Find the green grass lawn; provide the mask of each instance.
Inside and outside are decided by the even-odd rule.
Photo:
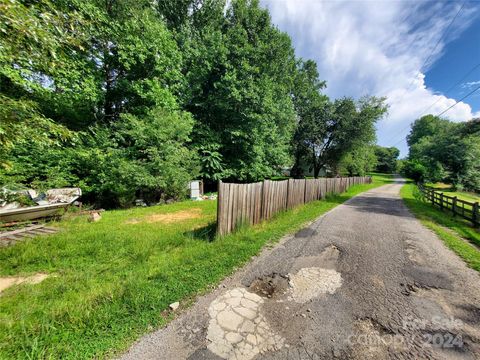
[[[480,233],[469,225],[466,221],[453,217],[449,214],[434,207],[430,204],[423,201],[419,198],[419,194],[416,185],[410,183],[403,186],[401,190],[401,195],[406,205],[423,224],[432,230],[444,241],[446,245],[464,259],[468,265],[478,271],[480,271]]]
[[[103,212],[100,222],[91,223],[84,217],[69,218],[59,223],[61,231],[55,235],[40,237],[0,250],[0,275],[29,275],[39,272],[52,275],[38,285],[16,285],[4,291],[0,297],[0,359],[48,358],[83,359],[111,357],[126,349],[139,336],[167,323],[173,317],[166,310],[171,302],[181,301],[182,306],[188,306],[197,294],[203,293],[259,252],[265,244],[275,242],[286,234],[295,232],[307,223],[358,193],[391,182],[391,176],[374,176],[374,184],[352,186],[347,192],[279,214],[272,221],[246,228],[221,238],[214,238],[216,210],[216,201],[191,202],[187,201],[169,205]]]
[[[442,183],[430,183],[426,185],[436,189],[437,191],[442,192],[446,195],[449,196],[457,196],[457,198],[463,200],[471,202],[480,202],[480,194],[473,193],[460,191],[455,191],[453,190],[451,185]]]

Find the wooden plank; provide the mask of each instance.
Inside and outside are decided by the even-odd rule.
[[[293,185],[293,179],[288,179],[288,186],[287,203],[287,209],[289,209],[291,208],[292,200],[291,200],[293,196],[294,192]]]
[[[50,235],[58,232],[58,228],[48,227],[42,224],[41,224],[39,225],[34,225],[19,229],[6,232],[0,233],[0,241],[15,240],[13,241],[22,240],[27,237],[30,238],[35,236],[44,235]]]
[[[249,213],[250,219],[250,223],[251,225],[255,224],[255,209],[256,203],[255,199],[256,191],[256,187],[257,183],[253,183],[251,186],[249,196],[250,209]]]
[[[6,232],[0,233],[0,238],[5,236],[10,236],[23,233],[24,232],[42,228],[45,226],[43,225],[32,225],[34,226],[29,226],[24,228]]]
[[[272,213],[271,211],[272,216],[273,216],[278,213],[278,204],[280,199],[279,196],[279,187],[278,182],[275,182],[274,185],[274,189],[272,199]]]
[[[258,200],[258,204],[257,215],[258,217],[257,222],[261,222],[263,220],[263,216],[262,211],[263,211],[262,207],[263,199],[263,187],[264,183],[262,182],[257,194]]]
[[[273,215],[273,201],[275,194],[275,182],[270,182],[269,194],[267,206],[268,212],[268,218],[270,219]]]
[[[273,184],[273,188],[272,195],[270,200],[271,202],[270,213],[270,217],[274,217],[276,215],[277,209],[276,202],[277,204],[278,198],[278,182],[274,182]]]
[[[226,227],[226,232],[229,233],[232,231],[233,217],[233,212],[234,192],[234,185],[235,184],[231,183],[228,188],[228,215]]]
[[[223,235],[222,226],[222,216],[224,212],[222,212],[222,206],[224,199],[222,188],[222,184],[223,184],[221,180],[219,180],[218,183],[217,205],[217,234],[222,235]]]
[[[227,184],[222,183],[222,199],[220,200],[222,204],[221,206],[222,208],[222,213],[220,219],[221,219],[221,223],[220,227],[221,235],[225,235],[228,231],[228,214],[230,213],[229,204],[229,185]]]
[[[232,229],[232,224],[233,204],[233,184],[228,184],[228,186],[226,189],[227,193],[226,202],[227,218],[225,224],[225,233],[230,233]]]
[[[268,213],[268,208],[270,189],[270,183],[272,183],[268,180],[265,180],[264,182],[263,197],[263,211],[262,218],[265,220],[269,218]]]
[[[255,218],[256,220],[256,211],[257,201],[256,196],[258,187],[258,183],[254,183],[252,186],[251,193],[251,208],[252,206],[251,215],[251,222],[253,224],[251,225],[256,224]]]
[[[244,191],[244,197],[243,195],[244,202],[242,207],[243,215],[243,220],[246,225],[250,224],[250,214],[249,216],[250,208],[249,195],[250,189],[250,185],[252,185],[248,183],[243,185]]]
[[[226,227],[229,209],[228,211],[228,185],[223,183],[221,185],[221,194],[219,191],[219,195],[217,198],[218,204],[222,204],[221,205],[217,205],[217,209],[219,206],[221,209],[220,216],[221,217],[217,218],[218,224],[218,231],[220,235],[224,235],[226,232]]]
[[[241,225],[243,226],[246,221],[246,185],[244,184],[240,184],[239,187],[240,190],[239,195],[239,213],[238,218],[239,218],[238,222],[239,226]]]

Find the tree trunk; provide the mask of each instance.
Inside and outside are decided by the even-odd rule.
[[[295,161],[290,173],[290,177],[291,176],[294,178],[299,178],[303,176],[303,170],[301,167],[301,157],[299,151],[295,151]]]
[[[317,179],[321,168],[317,158],[315,154],[315,150],[313,148],[313,154],[314,172],[314,178]]]

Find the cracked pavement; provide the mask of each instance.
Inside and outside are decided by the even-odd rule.
[[[265,249],[247,265],[223,281],[214,291],[197,299],[196,303],[165,327],[139,339],[121,358],[127,359],[382,359],[480,359],[480,276],[444,245],[441,240],[411,215],[398,195],[403,180],[399,179],[395,182],[358,195],[319,218],[294,235],[286,237],[273,247]]]

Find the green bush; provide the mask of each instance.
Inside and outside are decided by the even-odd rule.
[[[404,162],[402,171],[405,176],[415,181],[416,182],[423,182],[425,179],[427,175],[427,169],[419,162],[415,160],[408,160]]]

